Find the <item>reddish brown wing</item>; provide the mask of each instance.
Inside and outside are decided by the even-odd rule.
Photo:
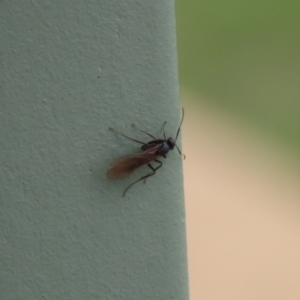
[[[156,146],[139,153],[132,155],[124,156],[118,159],[114,162],[112,163],[107,172],[107,177],[110,179],[120,179],[125,177],[129,175],[135,170],[140,167],[154,160],[158,157],[156,154],[157,150],[159,149],[161,145],[156,145]]]

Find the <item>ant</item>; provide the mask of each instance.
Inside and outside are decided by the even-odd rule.
[[[153,139],[147,143],[142,142],[127,136],[110,127],[109,130],[114,132],[124,137],[140,144],[142,144],[141,149],[142,151],[136,154],[129,155],[121,157],[111,164],[107,172],[107,177],[110,179],[120,179],[128,176],[134,171],[138,168],[146,164],[152,170],[150,172],[129,185],[123,192],[123,198],[126,193],[133,185],[142,180],[146,183],[146,179],[155,174],[158,169],[162,166],[162,162],[158,159],[161,157],[166,158],[167,153],[172,150],[176,147],[180,155],[182,155],[185,160],[185,155],[181,152],[176,143],[184,118],[184,110],[182,107],[182,119],[178,129],[176,135],[175,139],[171,137],[167,138],[164,131],[164,139],[158,139],[151,134],[138,128],[133,124],[131,125],[138,130],[148,135]],[[150,162],[155,162],[159,164],[157,167],[153,167]],[[164,122],[163,129],[164,129],[166,122]]]

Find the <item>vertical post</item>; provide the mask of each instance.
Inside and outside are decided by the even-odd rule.
[[[178,98],[177,59],[173,0],[129,1],[68,1],[28,1],[2,3],[0,13],[1,33],[0,170],[0,223],[1,299],[184,299],[188,298],[187,286],[185,232],[181,157],[174,151],[170,153],[162,168],[144,184],[140,183],[133,187],[124,198],[120,196],[127,185],[149,170],[142,168],[125,181],[108,181],[106,171],[110,162],[122,155],[138,151],[138,145],[108,131],[108,127],[113,127],[137,139],[148,141],[148,137],[130,127],[134,121],[140,128],[162,137],[161,126],[167,120],[166,133],[174,137],[180,121],[180,106]]]

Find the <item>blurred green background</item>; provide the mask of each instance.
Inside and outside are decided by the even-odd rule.
[[[257,0],[232,0],[228,1],[218,0],[176,0],[176,11],[180,85],[199,95],[200,100],[207,101],[233,113],[244,121],[262,132],[267,137],[291,147],[300,152],[300,50],[300,1],[276,0],[271,1]]]

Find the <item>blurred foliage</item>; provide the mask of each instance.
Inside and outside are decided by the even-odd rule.
[[[176,0],[176,9],[180,81],[182,85],[195,91],[205,99],[212,101],[216,104],[237,113],[246,120],[266,133],[278,138],[283,142],[292,145],[300,151],[300,30],[300,1],[280,0],[267,1],[263,0],[231,0],[227,1],[219,0]]]

